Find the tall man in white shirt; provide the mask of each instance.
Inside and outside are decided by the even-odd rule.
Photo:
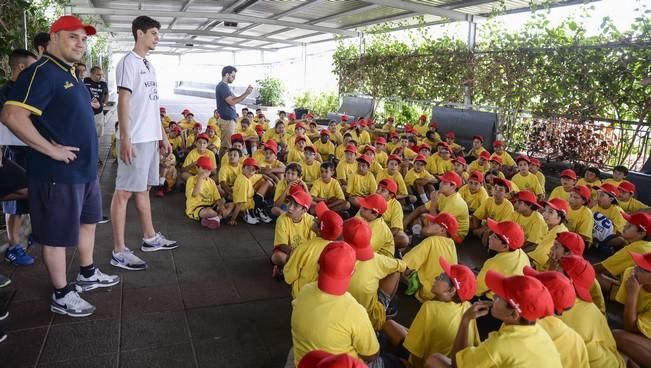
[[[167,239],[160,233],[155,231],[152,220],[149,192],[150,186],[159,185],[159,141],[161,150],[166,156],[171,150],[171,146],[159,120],[159,100],[155,68],[146,58],[147,54],[155,48],[159,40],[160,22],[146,16],[139,16],[132,21],[132,32],[136,42],[133,50],[122,58],[116,68],[116,78],[118,90],[118,118],[119,124],[117,138],[118,167],[115,190],[111,204],[111,212],[114,246],[110,263],[114,266],[130,270],[145,270],[146,263],[132,252],[125,244],[125,230],[127,203],[133,195],[143,235],[141,251],[148,252],[178,248],[177,242]]]

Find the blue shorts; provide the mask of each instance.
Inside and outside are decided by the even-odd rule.
[[[52,246],[68,247],[77,246],[79,242],[79,236],[80,224],[95,224],[102,219],[101,193],[99,183],[97,179],[91,182],[80,184],[69,184],[33,181],[29,180],[29,201],[33,240],[43,245]]]

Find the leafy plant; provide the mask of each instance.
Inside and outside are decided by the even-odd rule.
[[[306,108],[316,116],[319,117],[323,117],[327,116],[328,112],[333,112],[338,110],[340,103],[338,94],[335,92],[323,92],[317,95],[313,95],[310,91],[305,93],[294,98],[294,106],[298,108]]]
[[[276,106],[280,105],[283,101],[284,88],[282,83],[279,79],[268,77],[264,79],[255,81],[260,85],[259,91],[260,101],[262,105],[269,106]]]

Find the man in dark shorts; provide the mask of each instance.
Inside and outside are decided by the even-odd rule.
[[[230,86],[236,77],[237,69],[232,66],[227,66],[222,69],[222,81],[217,84],[216,89],[216,102],[217,110],[220,116],[217,122],[221,130],[221,145],[219,153],[221,158],[230,146],[230,136],[235,133],[235,123],[237,116],[235,106],[244,100],[247,96],[251,94],[253,87],[249,85],[244,93],[239,96],[235,96]]]
[[[50,308],[52,312],[77,317],[89,316],[94,313],[95,307],[80,297],[77,290],[86,291],[101,287],[112,287],[120,282],[119,277],[104,274],[92,264],[96,223],[102,218],[101,193],[97,176],[97,140],[90,97],[85,85],[75,75],[74,63],[81,59],[86,49],[86,38],[96,33],[95,28],[84,24],[73,16],[62,16],[52,24],[50,31],[50,43],[42,58],[20,74],[0,115],[0,119],[20,139],[32,148],[28,152],[27,166],[30,214],[32,220],[33,240],[42,245],[43,259],[55,290],[51,298]],[[66,265],[66,248],[78,246],[80,267],[75,286],[68,283]]]
[[[28,254],[20,243],[20,232],[23,216],[29,213],[29,209],[27,197],[21,200],[2,201],[2,210],[5,215],[7,227],[7,237],[9,245],[5,252],[5,259],[15,265],[30,265],[34,263],[34,259]],[[4,105],[13,87],[15,82],[22,71],[27,68],[37,60],[37,56],[28,50],[20,49],[16,49],[11,52],[9,56],[9,63],[11,70],[10,80],[0,88],[0,110]],[[28,148],[24,146],[6,146],[3,153],[4,159],[8,167],[17,166],[24,168],[26,164],[26,157]],[[21,180],[19,176],[16,177],[8,176],[3,178],[3,186],[11,187],[14,180]]]

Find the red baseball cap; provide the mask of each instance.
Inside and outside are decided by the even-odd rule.
[[[445,175],[439,176],[438,175],[438,179],[443,182],[446,182],[454,184],[458,188],[460,188],[462,184],[462,180],[461,178],[456,172],[452,171],[449,171],[444,174]]]
[[[508,180],[497,177],[498,178],[493,178],[493,185],[499,185],[503,186],[507,188],[507,192],[510,192],[512,189],[512,183]]]
[[[257,124],[255,127],[256,132],[264,132],[264,126],[260,124]]]
[[[437,122],[433,121],[432,120],[429,126],[432,128],[437,129],[438,129],[439,126]]]
[[[306,354],[299,363],[297,368],[366,368],[367,366],[361,359],[354,358],[349,355],[344,353],[336,355],[323,351],[315,350]]]
[[[394,131],[390,133],[390,137],[393,138],[399,138],[399,134],[396,132]]]
[[[201,123],[195,123],[193,126],[193,128],[200,128],[202,127]]]
[[[432,149],[430,145],[426,143],[421,144],[418,148],[419,153],[420,151],[421,150],[426,149],[430,151],[430,153]]]
[[[504,142],[500,140],[496,140],[493,142],[493,146],[494,148],[501,147],[505,144],[502,143]]]
[[[376,139],[375,144],[385,144],[387,143],[385,138],[384,137],[380,137]]]
[[[278,146],[275,140],[271,139],[266,142],[263,144],[264,149],[268,149],[272,151],[275,154],[277,154],[278,148]]]
[[[207,134],[203,133],[202,133],[197,135],[196,140],[203,139],[207,141],[208,143],[209,139],[209,137]]]
[[[320,135],[323,136],[330,136],[330,133],[328,129],[323,129],[320,131]]]
[[[529,321],[533,321],[554,314],[554,302],[549,292],[542,282],[535,278],[530,276],[518,275],[507,277],[493,270],[489,270],[486,275],[485,282],[489,289],[508,303],[525,319]]]
[[[461,239],[457,235],[458,230],[459,228],[458,223],[455,217],[447,213],[441,213],[437,215],[425,214],[427,220],[433,223],[438,224],[444,228],[448,234],[456,243],[460,243]]]
[[[298,143],[300,141],[306,142],[306,137],[304,136],[296,136],[295,139],[295,143]]]
[[[483,184],[484,180],[484,176],[480,171],[474,170],[470,172],[468,180],[475,180],[481,184]]]
[[[444,272],[454,284],[457,294],[462,302],[472,299],[476,292],[476,279],[474,274],[471,269],[464,265],[458,264],[450,265],[444,257],[440,255],[439,259],[439,263]]]
[[[591,302],[593,301],[590,290],[595,280],[595,271],[591,264],[581,256],[575,255],[568,255],[570,256],[565,256],[560,259],[560,264],[566,275],[571,279],[578,297],[585,301]]]
[[[287,197],[292,199],[298,204],[306,209],[309,209],[312,203],[312,198],[310,194],[304,191],[302,187],[300,186],[295,186],[300,188],[300,190],[294,190],[293,193],[290,189],[290,192]]]
[[[582,237],[578,234],[573,232],[565,231],[557,234],[556,239],[561,245],[575,255],[582,256],[584,252],[585,248],[585,243]]]
[[[373,193],[363,198],[359,198],[358,200],[360,207],[368,209],[378,213],[379,215],[383,215],[387,208],[387,203],[385,199],[380,195],[376,193]]]
[[[490,230],[498,236],[503,241],[513,250],[521,248],[525,241],[525,235],[523,230],[521,226],[517,223],[513,221],[505,221],[499,223],[492,219],[488,218],[487,220],[487,224]]]
[[[307,114],[306,117],[309,118],[314,118],[314,116],[311,112]]]
[[[591,198],[591,191],[587,186],[583,185],[577,185],[571,190],[578,194],[587,202],[589,202]]]
[[[300,128],[306,129],[305,128],[305,127],[304,123],[299,121],[299,123],[298,121],[295,125],[295,129]]]
[[[374,153],[377,151],[375,147],[371,145],[365,145],[363,149],[363,153],[366,153],[368,151],[372,151]]]
[[[381,180],[378,184],[378,186],[383,186],[391,193],[395,196],[397,194],[398,188],[397,183],[391,178],[386,178]]]
[[[183,130],[179,127],[177,126],[173,128],[170,130],[178,133],[181,133],[182,131]]]
[[[344,152],[350,152],[357,153],[357,147],[355,145],[349,144],[347,145],[346,146]]]
[[[629,192],[630,193],[634,193],[636,190],[636,186],[632,182],[625,180],[618,185],[618,189],[621,191]]]
[[[557,211],[561,212],[565,215],[567,215],[569,210],[569,204],[564,200],[560,198],[555,198],[548,201],[541,201],[539,204],[544,206],[548,206]]]
[[[455,132],[453,131],[449,131],[451,132],[447,132],[446,135],[447,138],[455,138],[456,136]]]
[[[343,223],[343,237],[345,242],[352,246],[355,251],[357,260],[366,261],[372,259],[374,256],[374,251],[370,241],[371,241],[372,233],[368,223],[359,217],[353,217]]]
[[[479,158],[481,158],[488,161],[489,159],[490,161],[490,154],[489,152],[484,150],[484,151],[481,152]]]
[[[311,152],[316,153],[316,151],[315,147],[311,146],[306,146],[305,148],[304,146],[304,151],[307,152]]]
[[[420,154],[418,155],[414,158],[414,162],[419,161],[426,163],[427,163],[427,160],[425,156]]]
[[[438,142],[436,148],[437,146],[437,149],[442,146],[445,149],[450,152],[452,151],[450,145],[446,142]]]
[[[333,211],[329,210],[325,204],[326,203],[322,201],[317,204],[315,208],[320,227],[319,230],[320,237],[324,239],[333,241],[337,239],[342,235],[343,227],[343,221],[340,215]],[[325,207],[325,211],[324,209],[319,207]]]
[[[242,135],[242,134],[236,133],[237,134],[232,134],[230,138],[232,144],[239,141],[240,142],[244,143],[244,139]]]
[[[363,162],[369,164],[367,165],[371,165],[372,161],[370,157],[364,154],[357,158],[358,163],[359,162]]]
[[[540,160],[537,159],[532,157],[531,159],[530,157],[530,164],[532,165],[539,166],[540,168],[541,164]]]
[[[484,137],[480,135],[474,135],[472,138],[473,140],[476,139],[480,140],[483,144],[484,140]]]
[[[357,122],[358,126],[362,127],[366,127],[368,124],[365,119],[361,119]]]
[[[516,163],[520,161],[526,161],[527,163],[531,163],[531,159],[528,156],[524,155],[519,155],[521,156],[517,156],[515,162],[516,160]]]
[[[207,156],[201,156],[197,159],[196,164],[197,166],[203,169],[207,170],[211,170],[213,169],[213,165],[211,159]]]
[[[408,124],[410,125],[406,125],[404,130],[406,134],[407,133],[411,133],[415,132],[415,128],[412,125]]]
[[[457,163],[458,163],[465,166],[467,165],[467,163],[464,157],[460,156],[458,156],[451,161]]]
[[[354,269],[356,261],[356,257],[355,250],[347,243],[343,241],[335,241],[330,243],[325,247],[320,256],[319,261],[318,281],[317,282],[318,288],[322,291],[332,295],[342,295],[347,291]]]
[[[535,206],[539,208],[543,207],[538,203],[536,195],[532,192],[527,190],[524,190],[517,193],[515,199],[518,200],[522,201]]]
[[[503,164],[503,161],[501,157],[496,155],[492,155],[494,156],[489,157],[489,161],[496,162],[496,163]]]
[[[609,195],[613,197],[617,197],[619,196],[619,192],[618,188],[614,185],[609,183],[605,183],[600,186],[593,186],[593,189],[604,192]]]
[[[290,113],[287,115],[288,119],[296,119],[296,115],[294,113]]]
[[[402,163],[402,160],[400,156],[395,154],[392,154],[388,156],[387,162],[393,160],[399,162],[397,163]]]
[[[551,272],[539,272],[529,266],[525,266],[523,271],[524,275],[533,277],[537,279],[546,287],[552,298],[554,304],[554,308],[557,314],[560,314],[574,306],[576,299],[576,293],[570,280],[560,272],[553,271]]]
[[[635,226],[639,229],[646,232],[647,237],[651,236],[651,214],[644,212],[637,212],[632,214],[628,214],[622,211],[622,215],[626,221]]]
[[[426,121],[427,119],[427,115],[423,115],[425,114],[421,115],[419,118],[419,121]]]
[[[257,162],[255,158],[249,157],[244,160],[242,164],[243,168],[245,166],[252,166],[256,168],[257,170],[258,166]]]
[[[159,113],[164,113],[166,112],[166,108],[164,107],[160,107],[159,111],[161,112]]]
[[[577,180],[577,175],[575,171],[571,169],[566,169],[562,171],[561,170],[560,177],[562,178],[564,177],[569,178],[575,180]]]
[[[214,132],[215,131],[215,127],[211,125],[209,125],[206,127],[206,131],[210,130]]]
[[[96,29],[92,25],[84,24],[81,20],[74,16],[70,15],[65,15],[60,17],[52,24],[50,29],[50,33],[55,33],[61,31],[74,31],[80,29],[84,29],[88,37],[96,34]]]
[[[344,115],[341,116],[341,121],[348,121],[348,116],[344,114]]]
[[[648,272],[651,272],[651,252],[645,254],[641,254],[632,252],[629,252],[635,264],[641,268]]]

